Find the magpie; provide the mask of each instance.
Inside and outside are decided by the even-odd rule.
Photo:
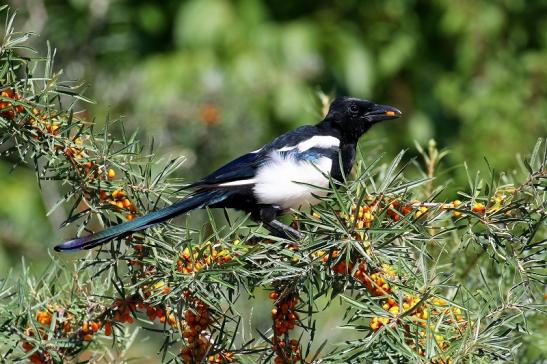
[[[232,208],[249,213],[252,219],[262,223],[273,235],[289,239],[302,239],[301,233],[276,219],[292,209],[302,208],[319,203],[318,197],[325,196],[329,183],[329,176],[334,180],[341,181],[350,171],[355,161],[356,148],[359,138],[375,124],[381,121],[400,117],[402,113],[397,108],[351,97],[339,97],[332,102],[325,118],[316,125],[306,125],[281,135],[259,149],[241,156],[228,163],[200,180],[187,186],[192,191],[188,196],[169,206],[146,215],[108,228],[96,233],[71,240],[56,246],[55,251],[65,251],[89,249],[117,238],[122,238],[192,210],[206,207],[213,208]]]

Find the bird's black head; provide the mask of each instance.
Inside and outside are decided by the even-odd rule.
[[[394,107],[387,105],[381,105],[370,101],[347,97],[338,97],[331,103],[328,114],[323,122],[333,127],[340,129],[342,133],[352,137],[358,138],[373,125],[381,121],[398,118],[402,115],[401,111]]]

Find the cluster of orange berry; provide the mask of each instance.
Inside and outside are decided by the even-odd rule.
[[[357,270],[354,275],[356,279],[362,282],[373,295],[378,296],[389,294],[392,290],[387,280],[392,280],[396,278],[396,274],[393,268],[389,265],[385,263],[381,265],[381,269],[378,271],[369,275],[367,273],[366,267],[364,262],[360,262]]]
[[[125,322],[130,324],[134,322],[132,314],[136,311],[140,303],[139,301],[132,299],[119,299],[119,298],[113,301],[112,307],[112,311],[114,315],[113,318],[115,321],[125,323]]]
[[[209,363],[213,363],[217,364],[224,363],[229,363],[234,361],[234,353],[232,352],[220,352],[222,353],[217,353],[213,355],[209,355],[208,358]]]
[[[416,203],[406,203],[404,204],[397,200],[385,198],[383,199],[370,196],[366,199],[367,203],[358,207],[356,204],[352,204],[351,208],[351,212],[349,216],[342,214],[342,217],[349,223],[354,224],[357,229],[369,228],[375,219],[374,213],[377,211],[381,211],[387,208],[387,214],[393,221],[400,221],[401,215],[405,216],[412,212],[416,208]],[[419,206],[415,216],[417,218],[426,212],[427,208],[423,206]]]
[[[68,337],[76,335],[84,341],[91,341],[93,334],[97,333],[103,326],[100,321],[84,321],[79,329],[72,326],[73,317],[71,313],[64,309],[56,309],[48,305],[46,309],[37,311],[36,320],[41,326],[48,328],[52,323],[54,315],[56,315],[56,326],[53,330],[56,337]],[[50,354],[46,351],[38,350],[28,358],[34,364],[50,362]],[[34,349],[33,344],[23,340],[22,345],[23,350],[27,352]],[[43,328],[38,327],[38,331],[42,339],[47,340],[48,337]],[[28,328],[25,333],[31,337],[35,336],[32,328]],[[105,327],[105,334],[108,335],[111,330],[107,324]]]
[[[280,293],[276,291],[272,291],[269,296],[271,300],[276,300],[275,306],[272,310],[274,336],[272,340],[272,348],[276,354],[273,362],[277,364],[288,363],[296,363],[300,361],[301,357],[301,352],[298,340],[294,339],[289,340],[288,332],[294,328],[299,318],[296,308],[299,301],[298,295],[294,293],[285,295],[280,298]]]
[[[51,136],[55,136],[59,134],[60,128],[60,122],[58,114],[47,114],[42,110],[37,108],[33,108],[32,111],[33,116],[30,117],[29,122],[32,127],[37,134],[34,138],[35,140],[39,140],[41,135],[48,134]],[[59,150],[60,148],[57,144],[54,149]]]
[[[130,324],[134,322],[133,313],[140,309],[144,309],[148,317],[152,321],[158,319],[162,323],[166,322],[172,326],[177,326],[177,321],[174,314],[169,314],[167,310],[161,307],[142,302],[141,300],[132,298],[128,299],[115,299],[110,310],[111,314],[100,315],[104,319],[85,320],[74,329],[71,323],[73,316],[65,310],[57,310],[64,313],[58,316],[56,322],[60,324],[54,331],[61,335],[61,331],[65,336],[73,336],[75,335],[83,341],[92,341],[94,335],[99,333],[102,329],[105,336],[112,336],[113,322],[126,323]],[[47,309],[38,311],[36,315],[37,322],[42,326],[47,327],[51,325],[55,311],[53,308],[49,307]],[[29,359],[33,363],[46,363],[47,352],[42,352],[36,351]],[[28,342],[22,341],[22,348],[27,352],[34,349],[34,346]],[[47,339],[47,335],[40,327],[40,337]],[[32,329],[28,329],[28,336],[34,336]],[[162,289],[163,293],[168,292],[165,285]]]
[[[44,327],[49,328],[52,322],[55,310],[50,305],[44,310],[39,310],[36,315],[36,321]],[[51,361],[51,356],[47,351],[37,350],[28,358],[31,363],[36,364],[46,363]],[[70,323],[70,318],[64,317],[66,318],[58,318],[57,322],[62,325],[54,327],[54,332],[68,334],[73,330]],[[25,352],[28,352],[34,349],[34,346],[28,341],[22,341],[22,347]],[[48,340],[48,335],[43,328],[39,327],[37,328],[39,336],[44,340]],[[25,332],[26,336],[30,337],[34,337],[35,333],[32,328],[28,328]]]
[[[374,212],[380,210],[386,209],[387,215],[394,221],[399,221],[402,217],[414,212],[414,218],[419,218],[428,212],[430,207],[438,207],[442,209],[448,209],[453,210],[452,214],[455,218],[462,216],[461,212],[455,210],[462,205],[461,201],[457,200],[447,203],[428,203],[417,201],[405,203],[395,199],[375,199],[369,197],[366,204],[358,207],[353,203],[350,215],[342,213],[341,216],[348,224],[352,224],[358,229],[369,228],[375,219]],[[480,202],[476,202],[471,207],[472,211],[479,214],[485,214],[487,210],[486,206]],[[494,203],[491,210],[497,209],[504,197],[496,196],[493,199]],[[314,216],[319,217],[315,213]],[[363,237],[361,233],[360,237]]]
[[[341,259],[332,266],[332,270],[338,274],[346,274],[352,271],[354,266],[353,262],[348,262],[347,263],[345,259]],[[331,253],[327,254],[323,251],[319,251],[315,254],[320,257],[325,264],[336,259],[340,254],[340,250],[333,250]]]
[[[438,315],[442,313],[445,316],[450,317],[450,313],[455,317],[457,322],[463,322],[463,317],[459,308],[446,309],[440,310],[439,307],[444,307],[447,303],[443,299],[435,298],[421,304],[418,297],[410,295],[405,295],[400,305],[391,295],[394,289],[390,286],[389,282],[398,278],[396,271],[388,264],[382,264],[380,268],[375,272],[370,274],[364,261],[360,261],[356,263],[339,260],[332,267],[333,271],[339,274],[350,274],[354,269],[357,263],[357,266],[353,274],[354,278],[363,283],[369,292],[375,296],[387,296],[383,303],[382,307],[390,316],[372,317],[369,325],[375,332],[383,326],[387,325],[391,322],[397,322],[399,314],[412,310],[412,314],[409,317],[416,322],[418,326],[425,327],[430,314]],[[321,251],[317,253],[325,263],[337,258],[340,254],[340,250],[335,250],[328,255]],[[442,335],[435,335],[435,339],[439,348],[444,350],[449,346]],[[419,345],[417,350],[422,356],[424,353],[423,349],[424,345]],[[425,337],[425,330],[420,330],[419,334]],[[438,363],[446,363],[443,359],[439,359]],[[448,317],[447,324],[453,321]]]
[[[93,337],[93,335],[97,333],[102,329],[103,325],[100,321],[87,321],[87,320],[83,322],[81,330],[82,332],[84,342],[85,341],[92,341]],[[111,334],[112,326],[111,328],[111,323],[109,323],[109,334],[106,333],[106,327],[105,330],[105,335],[109,336]]]
[[[33,354],[28,357],[28,360],[33,364],[42,364],[46,363],[51,362],[51,355],[47,352],[39,350],[36,350]],[[34,347],[31,343],[27,341],[23,341],[21,345],[23,350],[26,352],[28,352],[34,349]],[[38,328],[39,332],[39,336],[45,340],[47,340],[48,336],[42,328]],[[35,335],[34,331],[30,328],[25,330],[25,335],[28,337],[34,337]]]
[[[384,265],[381,272],[371,274],[369,279],[365,279],[364,283],[367,287],[367,289],[377,296],[388,296],[384,301],[382,307],[390,316],[381,316],[372,318],[369,325],[374,331],[378,331],[382,327],[392,322],[393,324],[397,323],[401,314],[405,312],[412,311],[407,317],[415,323],[419,327],[426,327],[430,315],[444,316],[447,324],[455,322],[459,324],[465,324],[460,309],[456,307],[448,308],[445,300],[436,297],[421,303],[419,297],[412,295],[404,295],[402,301],[398,302],[394,297],[390,295],[393,291],[387,282],[386,284],[384,277],[388,276],[392,279],[397,278],[394,271],[389,265]],[[422,329],[417,332],[420,337],[416,345],[417,352],[421,355],[425,355],[425,341],[426,331]],[[448,347],[448,343],[442,335],[435,333],[434,338],[439,349],[444,352]],[[451,360],[440,357],[435,359],[435,363],[447,363]],[[432,326],[431,329],[434,333],[437,329]],[[409,336],[411,336],[410,330],[407,330]]]
[[[197,247],[193,249],[193,253],[189,248],[185,248],[179,255],[179,258],[176,263],[177,265],[177,270],[185,274],[188,274],[200,271],[203,267],[208,267],[214,264],[223,264],[231,261],[232,257],[229,251],[225,249],[218,249],[210,244],[210,242],[206,242],[204,245],[205,249]],[[237,241],[233,243],[237,244]]]
[[[197,363],[202,362],[209,348],[210,343],[208,339],[205,335],[205,332],[212,321],[208,307],[202,300],[195,300],[195,312],[190,309],[186,310],[184,314],[185,328],[183,332],[183,336],[186,341],[186,345],[181,350],[181,358],[184,363]],[[213,355],[213,361],[215,359]]]
[[[169,313],[165,308],[158,306],[154,306],[147,303],[143,303],[142,306],[146,311],[147,317],[152,321],[158,319],[160,323],[164,324],[165,322],[171,326],[177,326],[177,321],[176,317],[173,313]]]
[[[413,340],[413,342],[409,342],[409,345],[415,349],[421,356],[425,356],[426,352],[425,347],[427,346],[426,341],[426,333],[423,329],[418,332],[418,340]],[[435,334],[434,333],[433,337],[437,346],[441,351],[445,351],[448,347],[448,345],[443,335]],[[451,358],[446,358],[442,354],[431,359],[431,364],[447,364],[452,362]]]
[[[392,297],[387,298],[382,306],[385,311],[396,317],[401,313],[414,309],[413,310],[411,317],[418,319],[417,324],[424,327],[430,314],[429,310],[424,303],[418,306],[419,298],[411,295],[405,295],[401,305]],[[390,317],[374,317],[370,323],[370,327],[375,331],[379,330],[382,326],[387,325],[390,321]]]
[[[435,297],[428,301],[431,306],[431,311],[433,315],[438,315],[443,314],[447,319],[448,323],[456,322],[466,324],[460,308],[458,307],[447,307],[449,303],[445,300],[440,298]]]
[[[153,322],[157,318],[161,324],[166,323],[172,326],[177,326],[178,322],[175,315],[172,313],[170,313],[168,308],[165,308],[161,305],[153,305],[147,302],[140,302],[137,306],[138,308],[142,308],[146,310],[147,317]],[[148,298],[156,294],[162,295],[166,295],[170,293],[171,289],[168,284],[163,281],[159,281],[150,288],[148,286],[144,286],[143,289],[145,297]],[[185,293],[184,297],[188,297],[188,293]]]
[[[137,211],[136,206],[128,199],[125,191],[121,189],[117,189],[110,194],[103,190],[99,191],[99,195],[100,199],[109,203],[115,207],[120,210],[125,210],[129,212],[125,217],[129,220],[133,220]],[[107,173],[108,173],[109,178],[113,178],[115,175],[114,169],[109,169]]]
[[[195,300],[195,311],[189,309],[184,312],[183,336],[186,341],[186,345],[181,350],[181,358],[184,363],[193,363],[202,362],[210,347],[210,342],[206,335],[206,331],[208,327],[212,322],[211,315],[207,306],[202,300]],[[125,300],[118,299],[114,302],[113,309],[115,314],[113,319],[118,322],[122,322],[133,323],[132,313],[140,309],[145,310],[147,317],[152,321],[157,320],[161,323],[166,323],[173,327],[178,325],[178,321],[174,313],[169,313],[169,310],[163,307],[145,302],[139,301],[133,299]],[[211,363],[223,363],[233,361],[234,355],[229,352],[223,352],[210,355],[206,359]],[[170,288],[161,281],[153,287],[160,290],[165,294],[170,292]],[[109,336],[112,329],[112,323],[108,322],[104,325],[105,329],[105,335]],[[153,292],[149,289],[145,291],[145,296],[151,296]],[[191,295],[186,290],[183,297],[187,298]],[[101,327],[99,323],[96,327],[99,331]],[[91,333],[96,332],[95,328],[90,326],[93,329]]]
[[[401,215],[405,216],[412,212],[413,208],[411,205],[407,204],[401,204],[398,200],[394,200],[389,203],[389,207],[387,210],[387,214],[391,219],[395,221],[399,221],[401,217]]]
[[[69,146],[63,146],[56,143],[55,150],[64,149],[64,153],[73,164],[84,172],[87,177],[91,180],[95,178],[103,178],[104,173],[107,177],[111,179],[115,176],[115,172],[112,168],[100,174],[93,161],[82,162],[82,159],[87,158],[87,154],[81,148],[82,141],[79,137],[75,137],[72,141]],[[49,114],[38,108],[32,108],[32,115],[28,119],[28,123],[36,133],[33,138],[40,141],[40,137],[46,135],[55,136],[59,134],[61,126],[60,116],[56,114]],[[20,96],[14,89],[7,89],[0,92],[0,116],[9,119],[14,119],[17,114],[24,112],[24,107],[20,104],[14,105],[16,101],[21,100]]]
[[[388,294],[392,291],[388,281],[396,279],[397,275],[393,267],[388,264],[382,264],[380,268],[375,273],[370,274],[367,268],[366,264],[363,260],[359,260],[355,264],[351,259],[348,263],[345,259],[340,259],[332,266],[332,270],[336,273],[342,275],[347,275],[354,271],[355,265],[358,264],[352,277],[364,284],[369,292],[376,296],[380,296]],[[333,250],[331,253],[327,254],[323,251],[319,251],[314,255],[321,257],[322,261],[326,263],[337,260],[335,259],[341,255],[340,250]]]
[[[429,203],[425,203],[418,201],[413,201],[409,203],[402,204],[399,200],[390,200],[386,213],[392,220],[396,221],[400,220],[401,216],[405,216],[409,214],[414,211],[414,218],[418,219],[429,211]],[[440,208],[451,208],[451,204],[440,204]],[[432,204],[433,207],[435,204]]]
[[[354,203],[351,208],[351,212],[349,216],[342,216],[348,221],[352,223],[356,222],[355,223],[355,227],[358,229],[369,228],[374,220],[375,218],[373,213],[376,208],[377,204],[367,205],[362,205],[357,207]]]
[[[78,161],[87,157],[87,154],[83,151],[81,147],[82,143],[82,139],[79,137],[75,137],[72,141],[71,145],[66,147],[64,153],[67,158],[71,160],[76,160]],[[93,166],[91,165],[88,167],[90,168]]]
[[[166,323],[172,326],[176,326],[178,322],[175,315],[165,308],[160,305],[153,305],[149,303],[134,299],[126,299],[128,300],[116,299],[113,305],[114,317],[113,316],[114,321],[130,324],[134,322],[133,314],[139,310],[144,310],[149,320],[153,321],[158,319],[160,323]],[[170,292],[170,288],[162,282],[155,285],[155,288],[160,288],[162,293],[166,294]],[[149,297],[153,294],[149,289],[145,293],[145,297]]]
[[[145,247],[142,243],[143,243],[144,238],[142,237],[131,235],[126,240],[127,245],[133,248],[133,255],[137,258],[128,260],[132,268],[141,272],[143,271],[144,264],[142,259],[146,256]]]
[[[111,168],[107,169],[101,166],[97,165],[96,161],[90,159],[88,155],[82,146],[83,143],[81,137],[76,137],[64,147],[64,154],[74,167],[84,175],[87,180],[92,181],[95,179],[104,180],[112,180],[116,175],[115,170]]]
[[[8,100],[0,99],[0,115],[5,118],[10,120],[14,119],[17,113],[21,113],[24,109],[22,105],[13,105],[13,102]],[[14,101],[20,100],[20,96],[15,90],[11,89],[7,89],[0,92],[0,98],[10,99]]]

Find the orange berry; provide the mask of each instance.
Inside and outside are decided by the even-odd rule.
[[[486,209],[485,205],[479,202],[477,203],[475,203],[472,208],[472,211],[480,214],[484,214]]]
[[[102,200],[107,200],[109,196],[108,193],[102,190],[100,190],[99,193],[99,198]]]
[[[132,214],[128,214],[126,217],[128,221],[131,221],[135,219],[135,216]]]
[[[174,326],[177,324],[176,318],[174,314],[170,314],[168,318],[168,321],[169,325]]]
[[[47,326],[51,324],[52,314],[47,311],[38,311],[36,319],[41,324]]]
[[[279,297],[279,293],[274,291],[272,291],[271,293],[270,291],[269,297],[270,299],[275,300]]]
[[[114,169],[110,168],[109,168],[107,172],[107,175],[109,179],[113,179],[116,175],[116,173]]]
[[[406,205],[401,208],[401,211],[403,215],[407,215],[409,213],[413,210],[411,205]]]
[[[452,202],[452,206],[455,208],[457,208],[463,203],[459,200],[455,200]],[[462,216],[462,213],[459,211],[453,211],[452,213],[453,217],[459,218],[458,217]]]
[[[38,352],[35,352],[29,359],[31,363],[36,364],[40,364],[44,363],[41,356]]]
[[[111,336],[112,332],[112,324],[111,322],[107,322],[104,327],[104,332],[106,336]]]
[[[23,350],[27,352],[33,349],[34,348],[33,345],[28,342],[23,342],[22,345]]]
[[[125,197],[125,192],[123,190],[119,189],[112,192],[112,197],[116,199],[121,199]]]

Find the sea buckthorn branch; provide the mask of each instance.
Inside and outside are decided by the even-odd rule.
[[[290,331],[293,330],[298,323],[299,315],[297,311],[297,307],[299,302],[299,296],[297,292],[283,291],[274,290],[269,294],[269,298],[275,301],[275,306],[272,310],[273,331],[272,348],[275,354],[274,360],[274,364],[297,363],[301,361],[302,357],[299,340],[290,338]]]
[[[212,363],[229,362],[233,361],[234,353],[227,349],[226,341],[229,337],[225,328],[221,329],[218,336],[214,334],[219,330],[216,323],[226,314],[210,307],[208,303],[191,293],[197,288],[193,284],[201,276],[217,269],[223,269],[223,265],[229,264],[232,260],[232,254],[236,256],[241,253],[227,248],[224,244],[207,241],[202,244],[184,248],[177,252],[173,250],[158,250],[164,254],[162,259],[155,261],[148,256],[154,249],[138,241],[133,247],[135,254],[130,264],[139,268],[134,270],[133,280],[140,283],[140,289],[143,293],[143,301],[138,308],[144,308],[149,319],[153,320],[159,318],[159,323],[166,323],[177,330],[181,337],[183,344],[180,350],[180,359],[185,363],[197,363],[207,361]],[[167,265],[171,267],[173,274],[168,277],[165,272]],[[233,247],[238,247],[240,242],[236,240],[231,242]],[[152,262],[170,262],[164,266]],[[208,290],[215,292],[214,286],[209,286]],[[208,300],[217,300],[209,294]],[[219,342],[219,335],[223,337]]]
[[[166,295],[171,291],[162,281],[151,287],[147,286],[143,287],[144,297],[135,296],[113,300],[111,305],[107,307],[100,303],[89,306],[87,309],[74,311],[70,307],[50,304],[44,309],[38,310],[36,314],[37,329],[30,327],[25,330],[25,336],[21,336],[21,348],[30,355],[30,360],[34,363],[45,363],[71,357],[77,354],[88,347],[90,343],[95,342],[98,334],[108,337],[112,336],[117,327],[118,334],[122,333],[121,325],[129,325],[142,319],[138,317],[146,316],[150,321],[170,327],[181,332],[181,336],[186,342],[181,351],[182,362],[190,363],[201,362],[205,360],[212,363],[231,362],[234,354],[219,347],[211,339],[212,314],[205,303],[198,299],[192,299],[190,292],[185,290],[181,301],[185,301],[190,306],[180,318],[177,314],[179,302],[171,304],[167,303],[152,303],[146,302],[146,297],[159,294]],[[58,347],[52,346],[45,342],[41,342],[42,346],[35,344],[35,335],[44,340],[53,339],[67,343]],[[46,329],[51,326],[54,321],[53,334]]]
[[[125,219],[132,220],[139,210],[136,205],[149,209],[146,202],[158,203],[150,198],[154,195],[163,199],[178,187],[164,182],[165,178],[181,164],[183,157],[170,162],[159,174],[162,178],[153,180],[148,175],[148,180],[142,176],[142,170],[135,174],[130,164],[144,164],[134,157],[140,153],[137,143],[131,140],[120,142],[109,140],[105,134],[102,144],[98,141],[102,136],[93,135],[90,127],[84,120],[76,118],[72,110],[63,110],[54,105],[41,106],[33,100],[50,98],[51,90],[45,95],[33,95],[28,98],[20,95],[27,94],[7,87],[3,92],[2,116],[8,120],[0,125],[7,128],[6,141],[15,140],[13,149],[24,151],[19,153],[22,161],[28,153],[24,150],[32,150],[32,159],[46,159],[46,163],[41,170],[39,177],[44,180],[61,179],[68,182],[72,189],[65,200],[74,199],[73,210],[68,222],[73,222],[78,219],[86,224],[91,214],[96,214],[106,223],[111,218],[105,211],[111,210],[117,215],[123,214]],[[132,323],[134,314],[137,308],[144,308],[149,312],[154,312],[152,319],[158,318],[160,322],[173,323],[172,313],[166,313],[166,309],[140,302],[129,303],[124,300],[116,300],[112,309],[102,305],[103,310],[98,319],[82,321],[81,328],[73,332],[64,332],[64,339],[77,343],[69,350],[49,351],[41,348],[32,354],[34,362],[56,360],[83,350],[94,338],[94,334],[104,327],[104,335],[110,336],[113,324]],[[90,263],[89,267],[107,266],[108,271],[116,270],[118,264],[114,259],[105,263],[99,260]],[[50,315],[47,311],[38,311],[37,321],[42,324],[47,323]],[[123,172],[126,181],[117,178],[117,170]],[[143,160],[145,166],[149,166],[153,161],[149,158]],[[121,152],[110,149],[119,144]],[[25,149],[24,143],[29,143],[34,147]],[[32,348],[23,341],[23,345],[28,349]],[[144,254],[136,252],[137,257],[143,257]],[[153,270],[154,266],[148,265],[147,270]],[[9,64],[15,69],[17,65]],[[11,149],[5,149],[6,154]],[[104,268],[98,268],[100,273]],[[136,264],[143,264],[135,260]]]
[[[24,277],[30,286],[26,287],[19,284],[19,292],[10,287],[11,295],[2,297],[2,303],[6,304],[6,299],[12,297],[19,305],[6,305],[6,307],[15,307],[8,313],[2,312],[3,319],[0,323],[0,332],[15,340],[15,349],[12,354],[16,354],[15,358],[25,358],[34,363],[45,363],[62,362],[77,355],[92,345],[96,350],[90,357],[98,359],[103,355],[104,350],[99,349],[100,341],[95,340],[95,336],[111,335],[110,318],[110,311],[105,300],[94,297],[89,293],[90,288],[96,295],[102,292],[106,295],[110,287],[99,282],[90,282],[85,288],[77,285],[71,290],[71,296],[67,295],[52,294],[47,280],[35,283],[31,278],[27,278],[25,273]],[[60,287],[72,280],[73,276],[66,276],[59,267],[53,267],[46,273],[46,277],[56,277]],[[127,342],[123,335],[118,335],[116,342],[116,348],[122,352]],[[28,291],[33,294],[24,294]]]
[[[538,229],[543,218],[530,219],[524,211],[544,211],[544,207],[538,206],[535,200],[537,193],[529,194],[535,198],[522,199],[518,191],[529,189],[527,180],[523,185],[502,185],[491,189],[490,197],[469,196],[467,201],[456,200],[450,203],[410,201],[404,197],[379,203],[377,197],[369,196],[358,200],[365,202],[360,206],[352,205],[348,213],[340,213],[344,227],[350,227],[347,239],[360,241],[362,246],[353,242],[347,243],[327,253],[319,250],[318,254],[335,274],[352,277],[361,282],[373,297],[387,297],[380,300],[367,298],[368,306],[355,305],[361,309],[365,308],[358,317],[366,317],[373,332],[383,333],[387,330],[401,330],[402,342],[412,343],[412,350],[420,356],[409,360],[418,360],[422,355],[439,364],[455,360],[448,354],[455,351],[450,345],[462,345],[472,329],[489,330],[492,326],[479,319],[472,319],[469,310],[460,304],[449,303],[443,298],[404,293],[398,288],[395,292],[391,283],[406,290],[412,281],[397,274],[387,279],[385,274],[386,266],[379,263],[398,259],[383,255],[374,242],[377,236],[382,234],[381,241],[389,240],[389,228],[415,224],[429,226],[425,231],[453,230],[452,225],[464,227],[466,234],[476,237],[496,237],[498,245],[503,241],[518,242],[523,250],[528,249],[517,239],[514,228],[526,220]],[[400,241],[421,239],[427,241],[433,237],[408,234],[409,228],[406,233],[392,241]],[[493,340],[506,343],[511,341],[496,331]],[[515,316],[506,310],[500,310],[503,314],[503,321],[510,321]],[[327,357],[337,362],[345,358],[341,349],[338,354]],[[504,357],[509,350],[503,354],[490,349],[487,354],[493,357]],[[312,214],[311,219],[323,219],[325,210]],[[370,354],[376,352],[372,340],[366,349]],[[536,169],[545,168],[545,162],[536,159]],[[525,279],[533,271],[516,273]],[[414,244],[421,250],[427,250],[427,244]],[[381,205],[389,205],[386,215],[382,213]],[[360,351],[361,342],[357,342],[355,349]],[[528,231],[526,241],[534,235]],[[381,234],[374,232],[378,229],[384,230]],[[538,250],[527,250],[534,255]],[[517,258],[511,253],[508,258]],[[369,316],[374,311],[378,316]],[[476,232],[477,228],[487,232]],[[474,314],[479,315],[475,306]],[[314,221],[313,226],[321,225]],[[371,339],[378,337],[372,334]],[[390,195],[383,193],[382,197]]]
[[[66,86],[47,75],[36,79],[20,74],[19,69],[31,69],[26,67],[27,62],[42,62],[39,60],[18,58],[10,47],[2,47],[2,59],[8,71],[0,86],[0,106],[1,152],[10,159],[14,151],[19,161],[25,163],[34,160],[39,179],[45,181],[61,180],[69,189],[62,202],[74,201],[67,223],[81,222],[81,229],[86,227],[92,215],[97,215],[106,225],[117,216],[130,220],[143,208],[150,209],[149,203],[156,205],[159,198],[169,203],[169,197],[179,186],[164,181],[182,162],[182,157],[169,162],[156,178],[150,173],[143,173],[153,162],[152,157],[140,158],[141,148],[133,139],[112,140],[106,131],[104,135],[94,134],[91,124],[74,112],[75,103],[65,110],[60,101]],[[108,307],[107,301],[93,300],[93,310],[79,310],[89,303],[76,299],[70,302],[58,303],[61,311],[53,311],[49,308],[29,313],[29,317],[36,317],[32,321],[36,327],[54,325],[53,332],[48,335],[40,335],[40,345],[30,344],[22,338],[21,343],[34,362],[57,361],[76,354],[86,349],[99,330],[109,337],[112,332],[112,326],[131,322],[136,303],[120,306],[120,301],[114,301],[114,307]],[[105,266],[109,269],[96,268],[107,276],[117,268],[118,263],[113,259],[104,264],[98,260],[86,265],[90,268]],[[66,320],[60,312],[70,312],[71,307],[79,307],[78,315],[71,313],[71,322],[80,326],[69,329],[67,321],[61,330],[55,319]],[[17,327],[29,321],[22,314],[12,320],[0,323],[6,327],[6,332],[16,332]],[[64,348],[55,349],[50,342],[54,338],[72,343]],[[73,100],[86,100],[78,94],[71,92]],[[40,87],[45,78],[48,86]],[[157,308],[158,316],[162,320],[161,310]],[[81,318],[84,312],[88,319]],[[110,291],[104,297],[112,296]],[[95,289],[94,294],[102,294]],[[102,313],[96,312],[101,307]]]
[[[405,336],[410,343],[416,335],[416,330],[411,328],[425,327],[430,320],[430,314],[440,314],[437,309],[432,310],[431,305],[447,305],[446,301],[439,299],[427,300],[427,294],[421,297],[413,295],[398,293],[397,285],[391,283],[400,285],[403,280],[397,273],[393,267],[385,263],[372,273],[367,272],[369,268],[363,259],[351,259],[350,263],[336,258],[340,256],[340,251],[335,251],[330,254],[322,255],[322,262],[329,264],[331,268],[336,274],[349,275],[361,283],[373,297],[386,297],[378,302],[384,311],[383,315],[375,316],[370,319],[370,328],[376,332],[384,326],[394,327],[398,325],[405,328]],[[438,342],[438,347],[441,351],[449,347],[443,335],[439,334],[439,322],[435,325],[430,325],[431,331],[435,332],[435,338]],[[454,329],[458,334],[462,332],[460,325],[463,325],[463,317],[460,308],[456,307],[452,309],[457,318],[459,326]],[[414,346],[416,351],[422,356],[425,352],[424,347],[425,343],[423,339],[418,340],[419,344]],[[426,330],[418,330],[420,336],[426,336]],[[378,310],[371,307],[369,312],[378,312]],[[442,332],[446,330],[446,323],[443,324]],[[443,315],[447,315],[448,310],[444,310]],[[451,339],[457,339],[455,335],[451,335]],[[447,323],[452,323],[449,317]],[[438,361],[444,359],[434,358]]]
[[[115,140],[109,133],[110,123],[106,124],[103,135],[94,132],[92,123],[87,120],[85,112],[78,111],[82,101],[88,101],[81,94],[82,90],[58,80],[58,75],[46,74],[41,77],[21,74],[21,70],[32,69],[33,64],[46,63],[46,69],[51,69],[51,59],[17,57],[14,49],[2,47],[6,76],[0,85],[0,129],[2,133],[0,140],[0,153],[5,157],[14,159],[19,163],[34,165],[39,181],[62,181],[64,198],[61,202],[72,202],[72,211],[67,223],[80,223],[79,231],[86,229],[90,218],[96,216],[103,226],[110,225],[115,216],[130,220],[134,218],[140,209],[148,210],[162,200],[169,202],[179,185],[166,182],[166,178],[183,163],[184,158],[177,158],[165,164],[164,170],[158,172],[159,179],[152,180],[150,173],[143,173],[154,161],[152,155],[144,158],[140,156],[142,148],[134,138],[123,135],[121,140]],[[14,33],[6,33],[5,44]],[[53,209],[62,205],[56,204]]]

